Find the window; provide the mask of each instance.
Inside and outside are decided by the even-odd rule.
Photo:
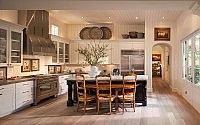
[[[194,59],[195,57],[194,64],[194,77],[195,75],[194,80],[195,84],[199,84],[200,86],[200,34],[199,34],[195,36],[194,43],[195,50],[194,53]]]
[[[198,31],[192,34],[187,38],[183,40],[182,45],[183,62],[182,67],[183,74],[183,78],[195,84],[196,84],[200,85],[200,31]]]
[[[58,36],[59,34],[59,27],[55,25],[52,25],[51,28],[51,34],[54,35]]]

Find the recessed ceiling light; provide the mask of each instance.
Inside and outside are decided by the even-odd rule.
[[[110,19],[112,17],[107,17]]]
[[[165,17],[162,17],[162,19],[165,19]]]
[[[139,17],[135,17],[137,21],[138,18]]]
[[[80,17],[83,19],[85,17]]]

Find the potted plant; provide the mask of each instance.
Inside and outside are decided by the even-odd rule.
[[[96,77],[94,76],[99,75],[100,71],[99,73],[97,66],[98,64],[102,64],[104,60],[104,58],[108,56],[106,52],[108,49],[108,44],[104,44],[99,42],[97,43],[94,42],[94,44],[90,43],[91,44],[87,44],[87,47],[83,48],[80,47],[77,51],[84,56],[84,60],[91,66],[91,69],[89,73],[90,77]]]

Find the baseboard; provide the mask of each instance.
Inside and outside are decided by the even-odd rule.
[[[147,92],[153,92],[153,88],[147,88]]]

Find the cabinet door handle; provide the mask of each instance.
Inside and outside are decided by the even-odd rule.
[[[25,91],[21,93],[26,93],[30,91]]]
[[[0,90],[3,90],[5,88],[0,88]]]

